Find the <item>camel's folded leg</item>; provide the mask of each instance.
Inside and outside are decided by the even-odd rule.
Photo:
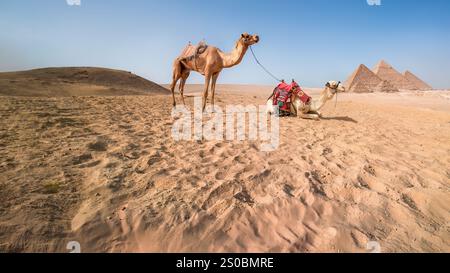
[[[320,118],[321,117],[317,114],[306,114],[302,113],[298,116],[301,118],[306,119],[310,119],[319,120]]]

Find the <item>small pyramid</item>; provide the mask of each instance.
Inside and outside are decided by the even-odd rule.
[[[364,83],[360,81],[353,85],[352,86],[349,90],[349,92],[354,93],[372,93],[373,91],[368,88]]]
[[[429,90],[433,89],[432,87],[423,81],[415,75],[409,71],[407,71],[404,73],[404,77],[410,82],[414,84],[417,90]]]
[[[360,93],[364,91],[367,92],[371,92],[383,81],[379,77],[374,74],[369,68],[362,64],[361,64],[346,81],[345,86],[350,92],[358,92]]]
[[[374,73],[381,79],[389,82],[398,89],[404,89],[413,90],[417,89],[415,85],[409,81],[400,73],[396,70],[389,64],[383,60],[381,60],[376,66],[374,69]]]
[[[375,92],[383,92],[388,93],[399,92],[399,90],[392,84],[388,81],[383,81],[375,88]]]

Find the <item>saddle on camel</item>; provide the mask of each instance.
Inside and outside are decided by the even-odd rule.
[[[305,93],[295,80],[292,80],[292,84],[288,84],[283,81],[275,88],[271,97],[273,101],[273,106],[278,106],[279,110],[279,116],[289,116],[292,114],[296,114],[291,112],[291,106],[293,101],[296,95],[305,105],[311,104],[312,98]]]

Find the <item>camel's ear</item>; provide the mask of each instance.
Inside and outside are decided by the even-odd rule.
[[[330,82],[327,82],[326,84],[327,85],[325,86],[330,88]]]

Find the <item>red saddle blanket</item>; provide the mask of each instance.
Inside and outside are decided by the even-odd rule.
[[[293,96],[297,96],[302,102],[306,104],[310,103],[312,98],[304,92],[298,84],[294,80],[291,84],[287,84],[283,82],[276,87],[274,91],[273,101],[273,105],[278,105],[281,111],[285,111],[290,112],[290,107],[292,102]]]

